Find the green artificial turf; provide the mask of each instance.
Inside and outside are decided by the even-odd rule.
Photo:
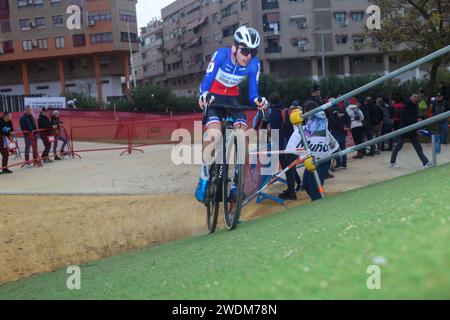
[[[81,290],[67,290],[65,269],[6,284],[0,287],[0,299],[338,299],[385,299],[450,298],[450,165],[445,165],[342,194],[265,218],[241,224],[235,232],[220,231],[213,235],[198,236],[94,262],[81,266]],[[369,265],[379,264],[381,272],[381,290],[368,290],[366,283],[369,276],[366,271]]]

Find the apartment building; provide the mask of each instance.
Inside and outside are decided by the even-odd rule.
[[[136,0],[0,0],[0,94],[41,94],[45,96],[58,96],[69,91],[82,92],[97,97],[102,101],[107,101],[108,97],[123,95],[129,89],[130,61],[129,43],[131,42],[133,52],[138,50],[138,39],[136,19]],[[74,10],[68,15],[67,10],[70,5],[77,5],[81,10],[81,28],[70,30],[66,22],[73,17]]]
[[[153,20],[145,26],[147,27],[141,28],[140,43],[140,48],[138,53],[134,54],[137,82],[144,85],[149,84],[154,84],[160,86],[164,85],[165,75],[165,59],[163,47],[164,43],[163,24],[161,20]]]
[[[368,73],[384,73],[397,69],[407,63],[399,61],[395,55],[385,55],[379,52],[376,39],[365,39],[362,34],[368,17],[366,10],[372,4],[370,0],[185,0],[178,0],[162,9],[162,19],[163,47],[154,58],[164,62],[164,74],[158,69],[159,78],[157,82],[171,89],[178,95],[195,95],[207,64],[217,48],[231,45],[233,41],[233,32],[241,25],[248,25],[257,29],[263,38],[262,46],[258,54],[262,62],[264,72],[279,78],[286,78],[297,75],[317,79],[324,74],[343,76]],[[144,78],[153,79],[153,68],[147,66],[148,74]],[[420,69],[404,76],[420,74]],[[322,56],[325,61],[325,67],[322,66]]]

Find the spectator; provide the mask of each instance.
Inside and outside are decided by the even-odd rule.
[[[438,93],[435,100],[432,105],[432,112],[433,116],[435,116],[443,113],[449,111],[449,106],[448,102],[444,100],[444,96],[442,93]],[[438,131],[441,137],[441,140],[443,144],[447,145],[448,143],[448,119],[439,122],[438,124]]]
[[[397,167],[396,161],[398,153],[402,148],[406,140],[408,140],[412,143],[414,148],[422,162],[425,167],[429,167],[432,165],[424,154],[423,150],[417,137],[417,131],[413,131],[403,135],[399,137],[399,141],[394,150],[391,157],[391,167]],[[411,125],[417,123],[419,116],[419,109],[418,104],[420,100],[420,96],[419,93],[413,93],[410,97],[402,111],[400,123],[400,127],[403,128]]]
[[[37,150],[32,149],[33,139],[36,144],[36,138],[33,131],[37,129],[35,120],[33,116],[33,112],[31,106],[26,106],[24,114],[20,119],[20,127],[24,134],[25,148],[25,160],[29,166],[29,153],[31,148],[33,152],[33,160],[35,161],[37,157]]]
[[[351,122],[350,127],[355,145],[360,145],[363,141],[363,132],[364,128],[363,127],[364,115],[357,105],[353,104],[347,105],[346,111],[350,118]],[[364,152],[360,149],[353,158],[356,159],[362,159],[364,156]]]
[[[382,130],[381,134],[384,135],[392,132],[393,130],[393,124],[394,110],[392,106],[384,102],[383,99],[379,98],[377,100],[377,105],[380,109],[381,112],[383,116],[382,125]],[[389,151],[393,151],[393,139],[389,139],[389,146],[387,150]],[[380,151],[385,151],[386,149],[385,142],[380,143]]]
[[[270,106],[271,104],[270,125],[271,130],[279,130],[279,150],[285,150],[290,137],[289,133],[291,132],[290,128],[287,128],[283,119],[285,119],[288,112],[288,109],[284,106],[278,93],[274,92],[269,98]],[[302,190],[300,177],[297,172],[295,166],[286,172],[287,190],[278,195],[280,198],[286,200],[297,200],[296,192],[300,191]],[[280,155],[280,163],[283,170],[296,159],[296,155],[289,154],[287,155]],[[295,187],[295,183],[297,183],[297,187]]]
[[[9,147],[8,145],[11,141],[11,133],[14,131],[13,126],[11,114],[8,112],[4,112],[2,118],[0,118],[0,135],[1,139],[0,144],[0,152],[2,156],[2,173],[9,174],[13,172],[7,168],[8,164],[9,156]]]
[[[76,105],[77,99],[74,98],[74,99],[67,101],[67,108],[70,109],[77,109]]]
[[[40,131],[40,135],[44,145],[44,150],[41,156],[45,163],[49,163],[54,162],[49,158],[49,154],[51,147],[51,143],[49,140],[49,136],[51,136],[53,132],[51,129],[53,128],[50,120],[48,117],[48,110],[45,106],[41,112],[38,119],[38,126]]]
[[[373,113],[373,111],[371,111],[373,107],[373,102],[371,98],[372,97],[367,97],[364,99],[364,103],[360,106],[361,111],[362,111],[364,116],[363,127],[363,140],[367,141],[372,140],[373,136],[373,128],[374,130],[372,123],[373,120],[371,116]],[[373,145],[371,146],[370,147],[370,151],[368,154],[365,149],[364,151],[363,149],[364,154],[370,156],[374,156],[375,154],[375,146]]]
[[[62,160],[57,153],[58,141],[62,141],[62,145],[60,150],[60,154],[63,155],[65,154],[64,149],[67,144],[67,140],[66,137],[61,134],[61,125],[63,124],[60,118],[60,116],[59,111],[55,110],[51,118],[51,122],[52,126],[55,130],[55,139],[53,147],[53,151],[55,159],[56,160]]]
[[[394,131],[397,131],[400,127],[400,120],[403,108],[404,108],[404,104],[399,100],[393,100],[392,105],[393,109],[394,107],[393,125]]]
[[[441,82],[440,85],[440,93],[442,94],[443,98],[444,101],[449,102],[449,95],[448,86],[446,86],[444,82]]]
[[[321,89],[319,84],[315,83],[311,86],[310,96],[304,103],[304,108],[307,108],[308,110],[312,110],[324,104],[325,104],[325,102],[323,98],[322,100],[321,93]],[[325,179],[335,178],[334,177],[334,175],[333,175],[328,171],[325,177]],[[327,117],[328,121],[329,121],[328,117],[328,113],[325,113]]]
[[[339,104],[328,109],[329,118],[329,128],[331,133],[338,142],[341,150],[345,150],[346,148],[347,129],[351,127],[351,119],[346,110],[339,106]],[[332,170],[340,168],[347,169],[347,156],[336,158],[336,166]]]
[[[376,104],[373,103],[372,99],[370,99],[369,106],[369,111],[370,119],[372,130],[372,136],[370,140],[374,138],[377,138],[381,136],[382,125],[383,119],[383,114],[380,108],[380,105]],[[375,144],[373,147],[375,154],[379,154],[381,149],[381,144]],[[381,104],[384,104],[383,99],[379,98],[381,100]]]
[[[305,136],[311,149],[311,155],[317,160],[324,158],[332,154],[338,150],[339,146],[337,142],[328,130],[328,120],[324,111],[322,111],[304,120],[303,125]],[[313,202],[322,198],[314,177],[314,171],[317,171],[322,184],[323,184],[330,168],[331,161],[324,162],[317,167],[315,167],[311,158],[305,160],[305,169],[303,179],[303,187]],[[295,130],[290,139],[287,146],[287,150],[293,150],[300,147],[303,147],[301,136],[298,130]],[[291,122],[295,125],[299,125],[302,121],[300,112],[296,110],[293,110],[290,116]],[[305,113],[315,109],[315,103],[305,103],[304,108]]]

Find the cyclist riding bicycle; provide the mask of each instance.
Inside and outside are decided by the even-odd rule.
[[[257,57],[257,50],[261,42],[260,34],[253,28],[242,26],[236,30],[234,37],[235,43],[229,48],[221,48],[216,51],[206,71],[206,74],[200,86],[200,92],[199,105],[202,110],[206,110],[204,121],[207,130],[220,130],[222,114],[221,110],[214,108],[213,101],[219,105],[232,106],[239,107],[239,84],[248,77],[249,81],[249,100],[254,103],[259,110],[265,109],[269,106],[266,98],[259,96],[259,91],[258,86],[260,71],[260,62]],[[197,200],[204,203],[206,196],[209,179],[209,165],[203,160],[201,168],[201,176],[195,194]],[[232,113],[234,121],[234,128],[244,130],[248,127],[246,115],[243,111],[233,109]],[[208,146],[210,142],[204,141],[203,145],[204,149]]]

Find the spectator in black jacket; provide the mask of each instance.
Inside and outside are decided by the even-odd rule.
[[[51,143],[49,140],[49,136],[53,133],[51,129],[53,129],[50,119],[48,117],[48,110],[45,106],[41,112],[38,119],[38,126],[40,131],[40,135],[44,145],[44,150],[41,156],[45,163],[48,163],[53,162],[49,157],[49,152],[51,148]]]
[[[380,109],[383,116],[382,126],[382,130],[381,135],[384,135],[392,132],[394,124],[394,119],[393,121],[395,111],[393,107],[385,102],[382,98],[378,98],[377,100],[377,104]],[[393,145],[394,139],[390,139],[389,142],[388,151],[393,151]],[[385,141],[380,144],[380,151],[386,151]]]
[[[372,100],[369,105],[370,107],[369,111],[371,124],[372,128],[372,139],[380,137],[382,128],[383,116],[381,109],[380,110],[381,106],[382,105],[374,104]],[[376,154],[379,154],[381,149],[381,144],[376,144],[378,145],[374,145]]]
[[[368,96],[364,101],[364,102],[360,107],[361,110],[364,116],[363,127],[363,138],[367,141],[368,141],[372,140],[373,134],[373,129],[370,110],[372,109],[372,99]],[[368,153],[367,154],[365,150],[363,150],[364,155],[373,156],[375,155],[375,146],[373,145],[371,146],[370,147],[370,152]]]
[[[444,100],[444,94],[442,93],[438,93],[435,100],[432,105],[432,110],[433,116],[435,116],[441,114],[450,110],[448,102]],[[440,135],[442,143],[444,144],[448,144],[448,127],[449,123],[447,119],[437,124],[438,126],[438,131]]]
[[[10,143],[11,133],[14,131],[13,126],[11,114],[8,112],[4,112],[2,118],[0,118],[0,152],[2,156],[2,163],[3,173],[12,173],[12,171],[7,168],[8,164],[9,155],[9,151],[8,144]]]
[[[33,151],[33,160],[36,160],[37,156],[37,150],[32,149],[33,139],[36,144],[36,139],[34,134],[31,132],[37,129],[36,123],[32,113],[32,108],[26,105],[24,115],[20,119],[20,127],[24,134],[25,148],[25,161],[29,162],[29,157],[30,147]]]
[[[61,131],[62,121],[61,122],[59,111],[55,110],[51,118],[52,127],[55,129],[55,139],[53,147],[53,151],[55,158],[55,160],[61,160],[61,159],[57,153],[58,141],[62,141],[62,145],[60,150],[60,154],[64,156],[64,149],[67,144],[67,140],[65,136],[64,135],[63,136]]]
[[[342,108],[336,105],[327,110],[329,122],[329,129],[334,138],[336,139],[339,144],[341,150],[346,150],[346,145],[347,131],[351,125],[351,119],[346,110]],[[336,159],[336,166],[332,170],[340,168],[347,169],[347,155]]]
[[[432,165],[424,154],[421,146],[417,136],[417,132],[418,131],[414,130],[399,137],[399,141],[394,150],[391,157],[391,167],[397,167],[396,161],[398,153],[402,148],[406,140],[410,141],[422,162],[425,167],[429,167]],[[410,97],[402,111],[401,116],[400,123],[400,127],[403,128],[411,125],[416,123],[419,117],[418,112],[419,112],[418,105],[420,98],[419,93],[413,93]]]

